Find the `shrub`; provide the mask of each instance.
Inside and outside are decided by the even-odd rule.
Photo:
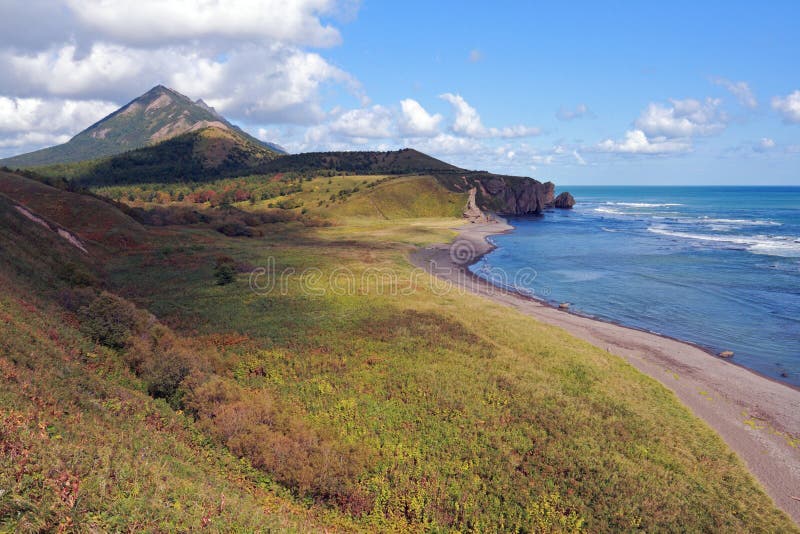
[[[82,287],[94,285],[98,282],[97,278],[83,266],[73,262],[65,262],[58,267],[58,277],[72,286]]]
[[[80,287],[78,288],[71,288],[62,290],[58,295],[58,300],[62,307],[72,312],[77,312],[83,307],[88,307],[97,296],[97,291],[89,287]]]
[[[360,514],[372,509],[373,499],[356,487],[354,482],[370,463],[370,458],[364,447],[345,444],[337,440],[334,433],[310,426],[296,408],[283,404],[265,390],[249,391],[227,379],[214,375],[207,378],[199,373],[194,373],[184,380],[186,409],[197,418],[199,426],[223,442],[236,455],[248,458],[253,465],[270,473],[277,480],[301,494],[315,497],[338,505],[353,513]]]
[[[111,348],[120,349],[126,346],[139,318],[136,308],[130,303],[121,298],[107,292],[103,292],[88,305],[82,307],[77,311],[81,322],[81,330],[92,339]]]
[[[158,350],[154,352],[153,357],[143,363],[141,377],[146,382],[148,394],[156,398],[165,398],[173,408],[177,409],[181,408],[181,400],[180,387],[181,383],[191,370],[191,355],[180,349],[174,349],[165,351]]]
[[[234,282],[236,273],[233,259],[226,256],[221,256],[217,258],[214,271],[214,275],[217,285],[226,285]]]
[[[218,227],[217,231],[229,237],[252,237],[256,235],[256,232],[241,223],[235,222],[224,224]]]

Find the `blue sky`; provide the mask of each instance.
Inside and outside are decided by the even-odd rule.
[[[279,142],[293,151],[340,149],[392,149],[409,145],[462,166],[550,179],[560,184],[800,184],[800,31],[800,3],[677,2],[533,3],[396,2],[313,0],[233,0],[214,2],[175,0],[173,16],[154,0],[64,0],[58,13],[51,2],[33,0],[24,10],[1,6],[0,77],[0,157],[65,140],[97,118],[160,82],[195,98],[202,98],[261,138]],[[48,31],[21,32],[32,17]],[[155,12],[165,24],[154,28]]]

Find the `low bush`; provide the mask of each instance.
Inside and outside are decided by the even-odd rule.
[[[234,454],[249,459],[253,465],[270,473],[280,482],[301,494],[334,503],[357,515],[370,511],[374,500],[357,488],[355,482],[368,468],[371,462],[366,448],[341,442],[332,432],[310,426],[296,408],[285,405],[265,390],[247,390],[230,380],[214,375],[209,377],[199,373],[194,373],[184,381],[185,392],[184,405],[197,419],[200,427],[223,442]]]
[[[260,234],[260,233],[238,222],[236,223],[229,223],[218,226],[217,231],[229,237],[253,237]]]
[[[234,260],[232,258],[225,256],[221,256],[217,258],[214,270],[214,275],[217,285],[226,285],[235,281],[236,272]]]
[[[124,348],[128,342],[138,321],[141,321],[141,315],[134,305],[119,297],[110,293],[103,292],[87,305],[81,306],[78,310],[78,315],[81,322],[81,330],[93,340],[111,348],[118,349]]]

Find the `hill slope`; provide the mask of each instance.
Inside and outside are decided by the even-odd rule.
[[[229,238],[206,227],[143,228],[145,247],[119,250],[113,257],[81,252],[55,232],[18,211],[15,202],[83,237],[98,219],[125,219],[97,199],[5,176],[13,202],[0,195],[0,451],[0,531],[259,531],[493,531],[548,532],[667,531],[796,532],[720,440],[661,387],[613,355],[481,298],[444,289],[407,263],[406,254],[415,247],[451,238],[455,217],[396,222],[371,216],[327,228],[271,222],[258,239]],[[439,213],[452,195],[432,179],[420,176],[371,181],[336,205],[359,210],[370,197],[381,211],[404,217],[410,181],[424,182],[442,201],[418,206],[418,214]],[[103,282],[50,275],[62,258],[96,273]],[[282,273],[279,287],[245,274],[258,265]],[[221,260],[233,273],[227,284],[214,283]]]
[[[14,168],[75,162],[111,156],[166,140],[184,133],[212,126],[233,132],[253,144],[277,153],[284,152],[276,146],[259,141],[232,124],[201,100],[195,102],[174,90],[159,85],[83,131],[64,144],[1,160],[0,164]]]
[[[211,125],[179,135],[162,142],[103,159],[45,166],[35,168],[36,172],[48,177],[62,177],[85,186],[155,182],[172,183],[202,181],[229,176],[240,176],[254,173],[266,162],[279,156],[276,152],[251,141],[232,130]]]

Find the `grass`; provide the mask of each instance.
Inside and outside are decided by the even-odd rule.
[[[0,511],[11,528],[29,530],[57,528],[171,530],[199,528],[207,521],[224,530],[315,529],[322,525],[342,530],[575,532],[624,531],[796,531],[717,435],[685,409],[668,390],[615,356],[498,304],[456,291],[443,292],[434,279],[412,267],[405,258],[415,246],[452,240],[458,198],[425,177],[368,178],[315,176],[294,194],[306,205],[329,198],[328,188],[338,187],[335,204],[308,208],[335,223],[325,228],[283,222],[259,226],[261,238],[229,238],[204,225],[166,227],[147,231],[141,248],[122,248],[102,262],[103,286],[154,314],[160,321],[134,321],[133,341],[115,340],[117,351],[92,341],[104,306],[88,306],[77,314],[64,311],[46,289],[38,288],[31,299],[9,289],[0,293],[0,404],[4,411],[2,445],[16,456],[2,455],[0,488],[14,488],[0,500]],[[152,385],[170,369],[154,362],[185,362],[178,390],[169,389],[169,405],[144,393],[167,396]],[[218,286],[213,273],[222,256],[239,271],[233,283]],[[249,273],[259,266],[281,275],[271,290],[262,276],[253,290]],[[17,475],[21,457],[32,458],[29,477]]]
[[[122,259],[112,268],[115,284],[179,330],[203,338],[226,333],[241,340],[229,348],[235,382],[250,391],[264,391],[302,409],[312,424],[337,430],[340,442],[366,446],[373,460],[357,478],[359,488],[373,499],[372,508],[358,520],[363,527],[388,529],[403,524],[410,528],[474,530],[617,530],[792,530],[791,522],[777,510],[718,436],[683,408],[668,390],[612,355],[508,309],[469,295],[436,293],[429,278],[415,273],[404,258],[411,244],[442,241],[451,236],[452,219],[427,220],[418,224],[361,219],[356,223],[311,230],[287,242],[271,235],[258,242],[220,241],[213,248],[256,267],[276,261],[276,271],[295,270],[284,291],[262,296],[251,291],[245,275],[226,287],[212,286],[211,262],[174,258],[177,265],[193,264],[199,267],[187,271],[135,256]],[[390,295],[385,286],[358,282],[367,269],[392,271],[409,294]],[[343,273],[352,273],[353,286],[340,279],[334,286],[349,291],[332,291],[330,283]]]

